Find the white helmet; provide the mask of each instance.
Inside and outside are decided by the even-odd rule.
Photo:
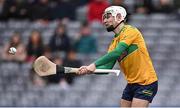
[[[124,20],[127,14],[126,10],[124,10],[126,9],[120,6],[109,6],[111,7],[107,7],[104,12],[104,14],[109,13],[113,14],[111,15],[115,17],[115,22],[116,20],[117,13],[118,14],[122,15],[121,16],[121,21],[120,22]]]

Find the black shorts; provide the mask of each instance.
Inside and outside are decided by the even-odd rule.
[[[155,82],[151,83],[153,84],[146,85],[132,84],[127,84],[127,85],[123,92],[122,99],[129,101],[132,101],[133,98],[136,98],[146,100],[150,102],[151,103],[153,99],[157,92],[158,88],[158,81]]]

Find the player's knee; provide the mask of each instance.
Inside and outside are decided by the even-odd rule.
[[[131,103],[133,102],[127,100],[121,99],[120,102],[120,106],[123,107],[131,107]]]

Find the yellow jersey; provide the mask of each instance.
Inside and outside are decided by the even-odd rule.
[[[155,70],[153,66],[152,62],[145,44],[145,42],[142,35],[138,29],[129,25],[124,25],[124,26],[119,34],[116,35],[112,41],[109,47],[108,52],[113,51],[111,50],[115,49],[119,42],[123,42],[127,44],[128,46],[128,47],[121,55],[118,59],[118,62],[120,67],[123,72],[126,79],[130,84],[135,83],[137,83],[141,85],[147,85],[152,83],[158,80]]]

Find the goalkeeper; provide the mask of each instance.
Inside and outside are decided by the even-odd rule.
[[[76,73],[79,74],[84,74],[93,73],[95,69],[112,69],[117,60],[118,62],[120,67],[123,72],[126,79],[128,83],[127,84],[126,88],[124,89],[120,103],[121,107],[148,107],[149,105],[152,101],[157,92],[158,86],[158,79],[155,71],[150,57],[148,51],[146,47],[145,42],[141,33],[138,29],[130,25],[126,25],[124,22],[126,15],[126,11],[123,7],[117,6],[111,6],[107,8],[106,8],[102,16],[103,23],[105,26],[108,32],[109,32],[113,31],[115,34],[113,39],[110,44],[109,48],[108,53],[98,59],[93,63],[87,66],[83,66],[78,69],[80,70]]]

